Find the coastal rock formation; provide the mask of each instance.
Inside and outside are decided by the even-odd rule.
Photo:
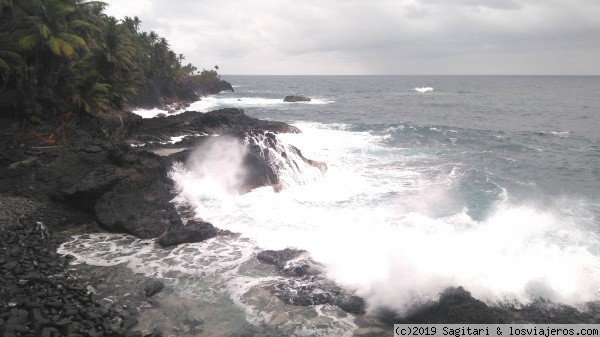
[[[80,126],[73,135],[71,146],[46,146],[28,150],[10,141],[5,142],[0,171],[4,177],[0,192],[15,193],[19,196],[70,207],[87,212],[89,219],[83,222],[96,222],[106,230],[129,233],[141,238],[156,238],[164,234],[168,228],[182,228],[181,218],[170,201],[174,198],[173,182],[167,175],[174,161],[185,162],[192,149],[205,142],[219,137],[199,135],[216,133],[236,138],[249,149],[242,163],[247,173],[240,187],[241,192],[264,186],[282,187],[284,172],[304,167],[326,169],[325,164],[312,161],[303,157],[298,149],[280,144],[275,133],[288,132],[300,132],[297,128],[281,122],[259,120],[248,116],[241,109],[223,109],[206,113],[189,112],[184,114],[152,119],[122,118],[121,130],[109,137],[105,136],[102,125],[111,125],[92,122]],[[184,135],[192,136],[174,146],[190,148],[165,158],[153,153],[158,147],[169,148],[163,143],[172,137]],[[112,141],[126,135],[130,143],[146,142],[147,146],[135,148]]]
[[[232,108],[226,108],[205,113],[201,113],[193,111],[189,111],[176,115],[169,116],[161,118],[151,118],[142,120],[140,125],[128,139],[129,143],[145,144],[152,142],[165,142],[171,137],[188,135],[190,136],[223,134],[235,132],[239,133],[244,131],[253,130],[260,130],[269,131],[275,133],[300,133],[299,129],[286,123],[274,121],[259,120],[246,115],[242,109]]]
[[[221,138],[233,137],[246,146],[247,151],[242,163],[244,167],[244,180],[239,187],[239,192],[246,192],[259,187],[272,186],[278,191],[285,186],[284,175],[289,178],[298,177],[316,167],[323,174],[327,168],[326,164],[305,158],[299,149],[293,146],[284,144],[278,140],[276,133],[300,133],[299,129],[286,123],[281,122],[261,120],[247,116],[242,109],[229,108],[202,113],[188,111],[181,114],[159,118],[146,119],[142,121],[139,129],[129,138],[129,142],[136,144],[144,143],[151,148],[158,146],[163,147],[189,148],[171,156],[172,160],[187,162],[192,152],[191,148],[200,148],[208,142],[217,141]],[[172,145],[162,145],[173,137],[189,136],[179,143]]]
[[[305,306],[325,304],[335,305],[347,312],[357,314],[365,314],[365,302],[362,298],[348,293],[338,286],[321,276],[323,267],[308,257],[305,251],[292,249],[278,250],[280,251],[268,250],[258,253],[257,258],[260,262],[274,266],[279,273],[288,277],[288,279],[274,283],[267,288],[271,293],[282,301],[287,304],[299,306]]]
[[[172,246],[184,243],[189,243],[200,242],[217,236],[217,229],[211,224],[207,222],[195,220],[190,220],[184,225],[182,225],[175,228],[169,228],[157,241],[161,246],[165,247]]]
[[[271,132],[249,131],[237,136],[242,137],[250,150],[243,161],[246,168],[246,178],[242,188],[245,192],[262,186],[273,186],[277,192],[279,191],[294,180],[302,179],[304,174],[308,175],[316,169],[321,174],[325,173],[327,167],[325,163],[308,159],[303,156],[300,150],[293,146],[284,144]]]
[[[297,95],[289,95],[284,97],[284,102],[302,102],[311,101],[311,98],[303,96]]]
[[[448,288],[441,293],[439,300],[428,303],[421,307],[417,308],[406,317],[402,319],[397,317],[396,320],[422,324],[433,323],[442,323],[457,324],[461,323],[480,324],[502,324],[507,323],[501,312],[472,297],[470,293],[461,287],[455,288]]]
[[[232,85],[228,82],[216,77],[201,81],[191,77],[187,81],[175,85],[163,80],[153,80],[145,84],[144,89],[131,99],[128,103],[130,108],[138,107],[147,108],[164,107],[175,102],[191,102],[199,100],[203,96],[217,94],[226,91],[234,91]]]
[[[286,248],[286,249],[277,251],[273,250],[269,250],[263,251],[257,254],[257,259],[261,262],[267,264],[276,266],[280,270],[284,269],[288,261],[297,258],[307,251]]]
[[[174,196],[171,191],[171,183],[167,176],[167,161],[161,157],[150,152],[132,150],[126,147],[112,149],[104,153],[100,153],[91,161],[66,163],[65,165],[79,167],[81,171],[73,175],[65,176],[62,180],[54,195],[55,199],[86,210],[95,216],[102,226],[110,230],[130,233],[142,238],[154,238],[164,233],[167,228],[180,225],[181,221],[174,207],[170,202]]]

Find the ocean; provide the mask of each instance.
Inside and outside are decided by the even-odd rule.
[[[226,107],[239,107],[252,117],[287,122],[299,128],[303,133],[278,135],[279,140],[298,147],[305,157],[327,163],[327,173],[304,168],[284,175],[285,187],[280,193],[269,187],[238,195],[221,185],[215,174],[176,164],[171,173],[181,193],[173,202],[192,205],[197,215],[220,228],[241,234],[237,237],[224,237],[166,250],[127,235],[101,233],[77,237],[61,246],[60,252],[73,255],[79,263],[98,265],[124,264],[137,273],[164,278],[180,297],[184,294],[192,310],[214,325],[227,326],[223,336],[252,327],[285,335],[320,336],[352,336],[357,327],[354,316],[326,305],[304,308],[290,307],[270,298],[264,288],[282,278],[255,260],[260,250],[292,248],[306,250],[308,256],[323,266],[327,279],[366,300],[368,313],[384,307],[402,315],[420,304],[435,299],[444,288],[462,286],[476,298],[489,304],[524,305],[539,297],[577,307],[600,298],[600,77],[536,76],[223,76],[236,90],[208,97],[192,104],[188,110],[203,112]],[[293,93],[313,98],[310,102],[284,103],[282,98]],[[161,111],[137,111],[147,118]]]

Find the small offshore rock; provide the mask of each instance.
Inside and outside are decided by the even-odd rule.
[[[289,95],[284,97],[284,102],[298,102],[311,101],[311,98],[309,98],[304,96],[296,95]]]

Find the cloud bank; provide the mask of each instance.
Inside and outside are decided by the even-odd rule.
[[[168,2],[155,0],[109,0],[108,13],[117,17],[138,16],[142,21],[142,30],[153,30],[168,40],[175,51],[186,55],[187,60],[200,68],[210,68],[218,64],[223,74],[563,74],[600,75],[600,65],[600,2],[593,0],[392,0],[362,1],[357,0],[303,1],[217,1],[213,0]]]

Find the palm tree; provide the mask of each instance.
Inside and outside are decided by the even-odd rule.
[[[91,112],[121,106],[146,83],[158,83],[164,87],[174,86],[198,69],[190,64],[183,66],[184,56],[171,50],[167,40],[154,32],[139,32],[140,19],[127,17],[122,22],[103,13],[107,3],[99,1],[72,0],[0,0],[0,111],[16,111],[27,119],[64,116],[64,112]]]
[[[32,15],[26,17],[23,21],[23,28],[17,30],[16,34],[19,38],[18,42],[24,51],[32,51],[36,49],[46,48],[50,50],[54,55],[59,56],[71,57],[76,49],[87,50],[87,40],[83,37],[89,37],[90,31],[99,31],[98,27],[92,23],[79,19],[76,14],[78,10],[75,1],[47,0],[36,0],[37,7]]]
[[[137,51],[127,31],[123,29],[123,26],[118,24],[115,19],[111,17],[103,30],[101,42],[99,48],[101,58],[101,62],[118,70],[132,70],[135,66],[132,60],[135,58]]]

